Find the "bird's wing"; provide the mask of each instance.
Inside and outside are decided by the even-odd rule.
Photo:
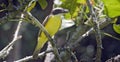
[[[59,15],[53,15],[49,17],[47,22],[45,24],[45,28],[52,37],[57,31],[58,31],[61,26],[61,21],[62,23],[61,18],[61,16]],[[38,54],[39,53],[41,49],[47,41],[48,39],[44,33],[45,32],[41,32],[38,38],[38,42],[34,52],[33,55],[34,58],[37,58]]]

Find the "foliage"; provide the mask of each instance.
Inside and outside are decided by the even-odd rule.
[[[81,0],[68,0],[70,1],[66,0],[61,0],[62,2],[61,7],[69,10],[69,14],[68,12],[65,16],[67,19],[76,17],[78,15],[80,3],[79,1]]]
[[[43,9],[45,9],[46,8],[48,4],[46,0],[38,0],[38,2],[42,8]]]
[[[110,18],[114,18],[120,16],[120,0],[116,0],[112,1],[114,0],[109,0],[109,3],[107,0],[103,0],[103,2],[105,6],[105,12]],[[119,34],[120,34],[120,25],[115,23],[114,22],[113,27],[114,31]],[[117,21],[116,20],[116,22],[117,22]]]
[[[107,0],[103,0],[105,7],[105,9],[106,15],[107,13],[109,17],[114,18],[118,16],[120,16],[120,0],[116,0],[112,1],[114,0],[109,0],[109,3]],[[115,23],[113,25],[113,29],[114,29],[116,33],[120,34],[120,25]]]
[[[113,24],[113,29],[114,29],[116,33],[120,34],[120,24]]]
[[[66,46],[70,48],[65,48],[66,51],[64,53],[62,50],[62,54],[69,53],[67,52],[71,53],[67,56],[71,56],[76,60],[73,60],[77,62],[78,60],[74,54],[73,51],[76,46],[79,47],[75,44],[81,43],[79,42],[85,37],[92,33],[93,35],[93,32],[96,38],[97,48],[98,49],[94,49],[98,51],[96,53],[92,52],[94,51],[90,52],[87,51],[88,48],[89,51],[89,47],[88,47],[84,49],[86,52],[87,50],[86,57],[88,52],[88,57],[91,58],[91,54],[93,58],[93,54],[96,54],[96,62],[101,62],[101,57],[102,39],[101,30],[111,23],[108,19],[117,18],[119,15],[120,17],[120,0],[109,0],[109,3],[108,0],[97,1],[91,0],[61,0],[62,4],[59,7],[70,10],[69,11],[69,12],[64,15],[53,15],[51,11],[57,7],[53,8],[53,3],[51,5],[50,9],[51,9],[45,18],[42,23],[30,12],[36,8],[34,7],[39,7],[40,9],[40,11],[45,11],[43,14],[45,14],[47,9],[49,5],[48,2],[52,1],[53,2],[53,0],[31,0],[31,1],[26,3],[20,7],[22,11],[18,10],[19,9],[13,8],[16,6],[11,4],[11,1],[9,1],[9,3],[8,7],[12,7],[10,11],[7,7],[6,6],[5,10],[9,10],[8,12],[8,16],[7,17],[5,16],[2,18],[1,19],[0,23],[5,20],[7,19],[9,22],[12,18],[12,20],[24,21],[23,22],[25,21],[32,24],[36,27],[39,28],[39,33],[37,37],[38,41],[33,55],[34,58],[34,54],[36,56],[38,56],[38,54],[43,47],[47,41],[49,41],[53,48],[52,52],[54,53],[57,58],[54,60],[58,60],[56,61],[61,62],[61,58],[62,56],[58,54],[58,49],[54,41],[56,39],[51,37],[54,36],[56,32],[61,35],[61,34],[66,35],[62,39],[64,41],[68,41],[67,42],[63,42],[65,44],[61,46],[60,47],[60,48]],[[74,21],[72,22],[75,22],[74,28],[69,27],[69,28],[64,29],[60,31],[59,32],[60,25],[61,27],[61,22],[62,18],[60,17],[65,17],[65,19],[69,19]],[[114,31],[120,35],[120,24],[116,24],[117,21],[115,20],[116,21],[111,21],[113,22],[114,22],[113,27],[110,27],[114,29]],[[21,1],[19,0],[20,5],[21,4],[26,1],[23,0]],[[68,61],[68,59],[72,60],[70,59],[72,58],[68,58],[65,60],[63,61]],[[3,8],[0,12],[2,12],[4,11]],[[40,15],[42,16],[44,15],[38,14],[36,15]],[[114,37],[115,38],[119,39],[120,38]],[[59,40],[62,42],[61,39],[60,38]],[[15,15],[16,16],[11,16],[11,15]],[[59,51],[60,53],[61,55],[61,51]],[[2,57],[0,54],[0,58]],[[113,36],[111,35],[110,35],[111,37]],[[91,47],[90,47],[91,49],[93,48]],[[38,11],[39,13],[39,10],[37,10]],[[45,53],[46,55],[46,50]],[[23,26],[22,28],[24,28]],[[92,61],[93,59],[91,59]],[[17,10],[14,10],[15,9]],[[103,16],[104,15],[106,16]],[[101,27],[102,25],[102,28]],[[57,41],[56,42],[57,44]],[[13,44],[12,45],[13,47]]]
[[[120,16],[120,0],[109,0],[109,3],[108,0],[103,0],[105,7],[105,9],[106,15],[107,13],[109,17],[113,18],[119,16]]]
[[[27,8],[27,12],[29,12],[35,7],[36,3],[36,1],[31,1]]]

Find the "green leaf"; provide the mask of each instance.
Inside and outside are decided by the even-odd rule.
[[[33,2],[30,2],[28,7],[27,8],[27,12],[29,12],[35,7],[36,3],[36,1],[31,1]]]
[[[108,15],[109,17],[113,18],[119,16],[120,16],[120,0],[103,0],[103,2],[105,6],[105,11]]]
[[[46,8],[48,4],[46,0],[38,0],[38,2],[43,10],[44,9]]]
[[[120,24],[113,24],[113,28],[116,33],[120,34]]]
[[[114,18],[112,24],[113,22],[113,28],[116,33],[120,34],[120,24],[116,24],[117,22],[118,20],[119,22],[118,18]]]
[[[80,4],[80,0],[61,0],[62,2],[61,7],[69,10],[69,13],[65,14],[65,18],[67,18],[67,19],[76,17],[78,14]]]

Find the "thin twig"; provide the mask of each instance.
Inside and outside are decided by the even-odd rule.
[[[91,33],[93,32],[93,28],[90,29],[84,33],[82,34],[84,35],[79,36],[77,40],[72,44],[70,48],[74,48],[79,45],[76,44],[79,44],[80,41]]]
[[[71,49],[79,45],[76,44],[79,44],[80,41],[87,36],[92,33],[93,33],[94,30],[93,27],[89,29],[84,33],[80,33],[83,34],[77,37],[77,39],[76,41],[76,37],[73,37],[71,38],[73,42],[74,41],[76,42],[72,43],[70,47]],[[102,22],[100,25],[100,29],[102,29],[107,26],[107,25],[111,23],[112,20],[110,19],[104,19],[107,21]],[[86,28],[82,28],[78,27],[78,29],[84,30],[82,29],[88,29]],[[77,33],[79,35],[79,30],[78,32],[74,33],[76,34]],[[75,38],[75,39],[74,40],[74,38]]]
[[[33,58],[33,56],[29,56],[25,57],[21,59],[14,61],[15,62],[25,62],[29,60],[32,60]],[[38,54],[38,58],[45,56],[47,52],[48,53],[53,52],[53,50],[47,50],[49,51],[42,52]]]
[[[111,58],[104,62],[120,62],[120,55],[118,55],[116,56]]]
[[[5,58],[13,48],[13,46],[17,40],[21,39],[22,36],[18,36],[18,35],[22,21],[19,22],[17,27],[12,41],[4,48],[0,51],[0,58]]]
[[[33,59],[33,58],[32,54],[31,56],[28,56],[18,60],[14,61],[15,62],[25,62]],[[47,53],[50,53],[54,51],[53,49],[49,49],[51,50],[47,50],[38,54],[38,58],[44,57]],[[69,48],[65,48],[63,49],[59,49],[59,51],[63,51]]]
[[[90,11],[90,13],[92,17],[93,26],[96,38],[97,43],[97,47],[96,58],[95,62],[101,62],[101,54],[102,52],[101,53],[102,46],[102,42],[100,30],[99,21],[98,23],[99,19],[98,20],[97,16],[94,10],[93,11],[93,7],[91,3],[90,4],[90,0],[86,0],[88,7]]]

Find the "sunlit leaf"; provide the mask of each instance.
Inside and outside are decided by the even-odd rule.
[[[113,28],[116,33],[120,34],[120,24],[113,24]]]
[[[117,21],[120,21],[116,18],[112,21],[113,24],[113,28],[116,33],[120,34],[120,24],[117,24]]]
[[[38,2],[43,10],[44,9],[46,8],[48,4],[46,0],[38,0]]]
[[[77,16],[78,14],[80,2],[79,1],[81,0],[61,0],[62,2],[62,3],[61,7],[65,8],[69,10],[69,14],[68,12],[65,17],[69,19],[69,18],[73,18]]]
[[[117,39],[115,40],[120,40],[120,38],[117,37],[108,33],[106,33],[104,32],[103,34],[112,38]]]
[[[119,16],[120,16],[120,0],[103,0],[105,7],[105,12],[107,13],[109,17],[113,18]]]
[[[31,2],[28,6],[27,11],[29,12],[35,7],[36,3],[36,1]]]

